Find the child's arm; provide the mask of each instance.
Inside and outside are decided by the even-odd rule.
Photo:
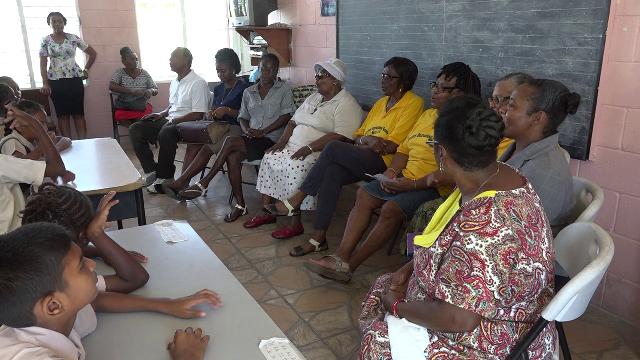
[[[94,254],[93,255],[102,257],[104,261],[114,268],[116,274],[105,276],[106,289],[109,291],[127,293],[139,288],[145,284],[149,280],[149,275],[145,269],[129,253],[110,238],[104,231],[110,209],[119,202],[112,198],[117,194],[112,190],[102,198],[98,206],[97,213],[85,230],[85,234],[88,240],[95,245]],[[84,253],[85,257],[89,251]]]
[[[72,142],[70,138],[60,136],[56,136],[54,142],[56,149],[60,152],[72,146]]]
[[[218,294],[208,289],[204,289],[192,295],[177,299],[157,298],[146,298],[132,295],[109,292],[99,293],[92,304],[93,308],[98,312],[156,312],[181,318],[198,318],[207,316],[204,311],[193,309],[195,305],[207,304],[215,308],[221,307],[222,303]]]
[[[11,125],[14,126],[19,122],[21,125],[29,128],[36,134],[38,143],[42,148],[46,165],[45,172],[45,176],[55,179],[60,176],[64,179],[70,177],[58,152],[55,148],[51,140],[40,123],[30,115],[18,109],[12,105],[6,106],[11,114],[10,115],[15,117],[14,123]]]

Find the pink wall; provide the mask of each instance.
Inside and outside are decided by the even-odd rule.
[[[315,83],[313,67],[314,63],[336,56],[336,17],[320,17],[320,0],[278,0],[279,10],[270,16],[270,23],[279,22],[292,26],[292,66],[288,68],[281,68],[281,77],[296,85],[311,84]]]
[[[609,271],[594,300],[597,304],[640,328],[640,95],[640,21],[640,0],[618,0],[612,2],[594,127],[590,161],[574,161],[572,166],[579,176],[592,180],[605,189],[605,202],[596,221],[611,234],[616,246],[615,255]]]
[[[129,46],[135,50],[139,50],[135,11],[134,0],[78,0],[79,15],[81,20],[82,37],[97,51],[96,61],[90,71],[88,84],[85,89],[85,110],[88,126],[88,137],[95,137],[112,136],[110,104],[109,103],[108,88],[109,82],[114,71],[122,66],[120,59],[119,50],[122,46]],[[168,103],[168,84],[160,84],[161,91],[159,95],[153,98],[152,102],[155,107],[163,108]]]

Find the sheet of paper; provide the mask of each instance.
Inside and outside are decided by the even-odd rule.
[[[283,338],[273,338],[266,340],[260,340],[259,348],[267,360],[305,360],[304,356],[300,353],[298,349],[287,339]]]
[[[394,181],[396,181],[396,179],[392,179],[388,177],[383,174],[377,174],[373,175],[369,174],[364,174],[366,175],[381,182]]]
[[[185,241],[189,239],[175,226],[175,222],[171,220],[161,220],[154,224],[156,228],[160,233],[164,241],[168,243],[175,243]]]

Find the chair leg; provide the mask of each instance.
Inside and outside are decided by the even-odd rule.
[[[565,360],[571,360],[571,354],[563,327],[562,322],[560,322],[556,321],[555,323],[558,335],[560,347],[561,347],[563,358]]]
[[[113,129],[114,137],[118,143],[120,143],[120,139],[118,125],[115,121],[113,124]]]

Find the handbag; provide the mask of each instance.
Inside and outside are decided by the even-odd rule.
[[[202,120],[197,121],[191,121],[180,123],[176,126],[181,141],[186,143],[201,144],[215,144],[221,140],[229,131],[231,125],[225,122]]]
[[[147,100],[143,97],[137,97],[130,100],[123,100],[121,96],[118,96],[115,101],[114,107],[117,109],[129,110],[140,111],[145,111],[147,104]]]

